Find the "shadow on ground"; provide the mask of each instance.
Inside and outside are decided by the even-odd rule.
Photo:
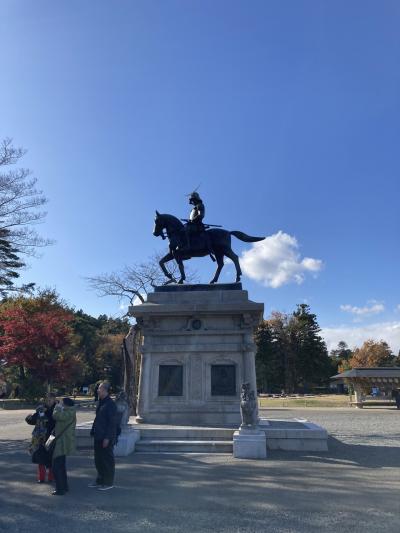
[[[290,461],[309,461],[326,464],[340,464],[347,465],[351,464],[369,469],[382,468],[390,468],[394,466],[400,466],[400,447],[381,446],[362,444],[351,444],[345,443],[334,437],[329,436],[328,441],[329,452],[302,452],[290,453],[279,451],[274,451],[273,456],[275,460]],[[372,435],[375,440],[376,435]]]
[[[0,441],[0,531],[30,532],[38,529],[43,533],[51,530],[60,533],[75,531],[94,532],[210,532],[316,532],[346,529],[356,532],[376,531],[397,533],[399,529],[398,498],[400,471],[400,448],[343,444],[338,439],[330,438],[330,451],[317,453],[270,452],[267,460],[254,461],[234,459],[227,455],[185,455],[135,454],[117,460],[116,490],[103,493],[87,488],[94,475],[93,460],[88,454],[68,458],[71,493],[63,497],[49,496],[50,486],[35,484],[35,468],[26,452],[27,441]]]

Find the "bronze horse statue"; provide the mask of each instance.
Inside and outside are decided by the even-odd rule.
[[[224,265],[224,256],[230,258],[234,263],[236,270],[236,282],[240,282],[242,273],[240,268],[239,259],[231,247],[231,235],[245,242],[257,242],[263,240],[265,237],[253,237],[239,231],[230,231],[216,228],[210,229],[200,232],[195,243],[191,243],[191,247],[188,249],[183,246],[186,241],[185,227],[179,219],[169,214],[161,214],[156,211],[155,223],[153,235],[157,237],[160,236],[165,240],[164,229],[169,242],[169,253],[164,256],[159,262],[161,268],[165,275],[169,280],[167,284],[175,281],[173,277],[165,267],[165,263],[174,260],[177,262],[181,276],[178,283],[182,284],[186,278],[184,268],[183,261],[195,257],[202,257],[209,255],[217,261],[217,268],[214,276],[210,283],[212,284],[217,282],[221,271]],[[207,228],[206,223],[203,227]]]

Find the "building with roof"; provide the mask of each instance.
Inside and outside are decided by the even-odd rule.
[[[398,395],[400,392],[400,367],[362,367],[358,368],[354,368],[331,377],[330,379],[339,382],[345,383],[352,386],[355,394],[355,401],[352,403],[358,408],[363,408],[364,395],[366,390],[370,390],[375,387],[386,393],[393,393],[394,390]]]

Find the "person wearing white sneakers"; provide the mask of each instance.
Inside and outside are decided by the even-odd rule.
[[[116,442],[117,430],[117,408],[110,396],[110,385],[105,382],[100,384],[98,391],[99,400],[96,412],[96,416],[92,427],[91,434],[94,438],[94,451],[95,465],[97,472],[97,477],[95,481],[88,486],[102,491],[106,491],[114,488],[115,462],[113,448]]]

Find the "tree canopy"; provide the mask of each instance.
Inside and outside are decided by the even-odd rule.
[[[47,201],[42,192],[36,188],[37,179],[32,177],[30,169],[14,167],[25,154],[25,150],[14,146],[11,139],[5,138],[0,144],[0,295],[4,296],[11,292],[20,291],[30,291],[34,284],[25,285],[18,287],[14,284],[19,275],[19,270],[25,266],[25,261],[20,256],[34,255],[37,249],[47,245],[50,241],[40,237],[33,227],[47,215],[41,208]]]
[[[44,393],[47,386],[65,390],[92,384],[99,380],[107,379],[115,387],[121,387],[123,383],[123,358],[121,353],[122,341],[130,327],[127,319],[110,318],[105,315],[94,318],[80,310],[76,311],[68,307],[54,291],[45,290],[33,295],[20,295],[4,299],[0,304],[0,361],[3,371],[20,391],[22,395],[37,397]]]
[[[352,368],[365,367],[370,367],[393,366],[395,363],[395,358],[391,350],[386,342],[382,340],[378,342],[371,339],[366,340],[360,348],[356,348],[349,362]]]
[[[315,314],[312,314],[308,305],[301,303],[291,315],[276,312],[272,313],[271,317],[263,322],[257,330],[255,338],[257,346],[256,364],[258,387],[266,392],[279,392],[283,390],[287,393],[298,391],[309,392],[313,387],[326,385],[329,378],[332,373],[332,367],[328,355],[325,343],[319,334],[320,330]]]
[[[44,291],[37,297],[29,297],[21,296],[9,300],[3,303],[0,308],[0,357],[7,365],[20,367],[22,380],[26,377],[27,371],[31,379],[51,385],[50,384],[68,380],[75,367],[79,364],[78,360],[68,353],[67,348],[71,342],[72,330],[71,324],[73,317],[72,313],[63,307],[53,292]]]

